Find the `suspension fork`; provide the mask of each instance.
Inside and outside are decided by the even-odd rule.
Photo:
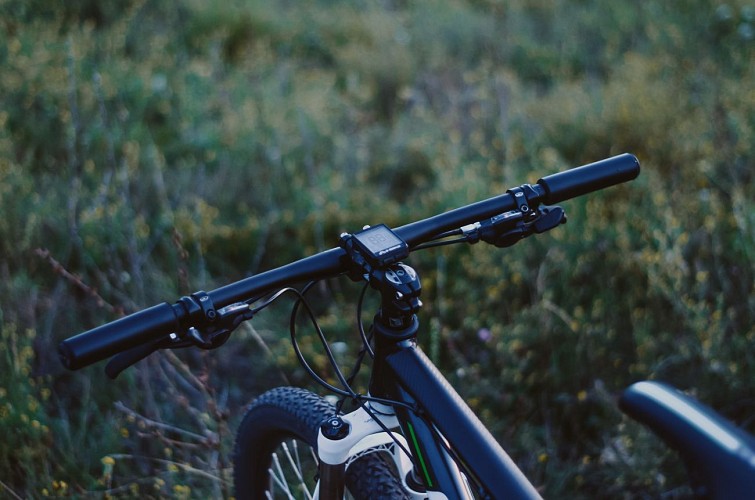
[[[343,499],[346,462],[353,453],[359,453],[358,445],[367,437],[381,432],[385,428],[394,428],[398,426],[395,415],[380,415],[380,424],[364,408],[360,408],[344,416],[336,415],[328,418],[321,424],[318,436],[318,454],[320,461],[319,499]]]

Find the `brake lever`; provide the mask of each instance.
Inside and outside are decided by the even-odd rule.
[[[559,206],[554,206],[550,207],[546,206],[542,206],[540,209],[540,214],[533,224],[534,231],[539,234],[554,228],[567,222],[567,217],[564,210]]]
[[[534,233],[540,234],[556,227],[561,224],[566,223],[566,218],[564,210],[560,207],[557,206],[553,207],[539,207],[536,215],[532,217],[531,221],[519,220],[514,228],[494,236],[491,241],[485,240],[495,245],[496,247],[503,248],[511,246]]]
[[[151,343],[138,346],[119,353],[112,357],[108,362],[105,368],[106,375],[112,380],[116,379],[121,372],[143,359],[157,350],[156,343]]]
[[[167,348],[172,349],[182,348],[195,346],[204,349],[214,349],[221,346],[227,341],[231,334],[242,322],[252,318],[254,314],[247,303],[237,303],[225,307],[217,311],[217,318],[215,324],[202,330],[192,327],[188,329],[182,338],[174,333],[168,337],[152,342],[140,345],[118,353],[110,359],[105,368],[105,372],[110,379],[114,379],[123,371],[158,350]]]
[[[192,327],[188,329],[187,334],[184,338],[190,341],[197,347],[204,349],[214,349],[223,345],[228,339],[233,331],[243,322],[253,318],[254,312],[248,303],[235,303],[218,310],[216,319],[211,324],[201,328]]]
[[[170,337],[137,346],[121,352],[112,357],[108,362],[105,368],[105,372],[108,377],[113,380],[123,371],[160,349],[167,348],[177,348],[188,347],[193,344],[185,340],[180,340],[172,334]]]
[[[465,238],[469,243],[475,243],[480,240],[500,248],[512,246],[522,239],[527,237],[534,233],[543,233],[567,221],[565,211],[559,206],[540,206],[533,210],[528,208],[527,211],[514,210],[503,213],[486,220],[461,228]]]

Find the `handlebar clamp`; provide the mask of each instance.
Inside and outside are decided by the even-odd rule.
[[[217,318],[218,314],[216,309],[210,297],[206,292],[202,291],[198,291],[191,295],[200,307],[203,315],[206,322],[210,323],[214,322]]]
[[[526,185],[507,190],[508,193],[512,195],[517,206],[517,210],[523,215],[525,221],[536,217],[536,207],[530,207],[529,203],[529,199],[536,199],[536,197],[531,195],[527,197],[527,193],[524,188],[531,186]]]

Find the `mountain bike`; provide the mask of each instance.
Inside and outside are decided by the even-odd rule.
[[[499,247],[510,247],[530,235],[544,233],[566,222],[565,211],[557,203],[634,179],[640,172],[639,160],[628,153],[540,178],[535,184],[523,184],[497,196],[393,229],[381,224],[340,235],[339,246],[208,292],[199,291],[172,304],[165,302],[62,341],[58,349],[64,366],[73,370],[112,357],[105,369],[110,378],[157,350],[196,346],[207,350],[222,346],[241,323],[250,319],[285,294],[296,297],[290,321],[291,343],[301,365],[325,389],[341,398],[337,405],[303,388],[280,387],[260,395],[248,408],[237,431],[234,460],[234,484],[237,498],[302,498],[341,499],[347,494],[355,498],[540,498],[540,494],[418,346],[421,282],[417,272],[404,262],[412,252],[442,245],[483,242]],[[650,427],[681,453],[690,469],[695,494],[719,498],[746,498],[755,491],[755,446],[753,438],[706,407],[670,387],[654,382],[640,382],[625,390],[619,407]],[[362,346],[355,366],[348,376],[342,372],[305,296],[315,282],[343,274],[365,284],[356,310]],[[339,384],[334,385],[318,375],[305,358],[296,340],[296,318],[301,309],[309,316]],[[378,291],[381,302],[369,329],[362,325],[363,296],[368,287]],[[351,386],[367,355],[371,358],[368,393],[359,395]],[[349,399],[357,409],[344,414],[342,404]],[[292,285],[310,282],[301,289]]]

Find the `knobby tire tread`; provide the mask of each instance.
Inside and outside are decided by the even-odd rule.
[[[240,500],[264,498],[264,488],[268,481],[267,471],[273,452],[283,440],[293,436],[316,450],[319,427],[322,421],[335,413],[335,408],[321,397],[304,389],[292,387],[278,387],[262,394],[249,405],[237,431],[234,455],[234,482],[236,497]],[[399,478],[395,474],[393,467],[379,454],[369,454],[353,461],[346,471],[346,488],[355,499],[367,499],[386,498],[395,499],[408,498]]]

